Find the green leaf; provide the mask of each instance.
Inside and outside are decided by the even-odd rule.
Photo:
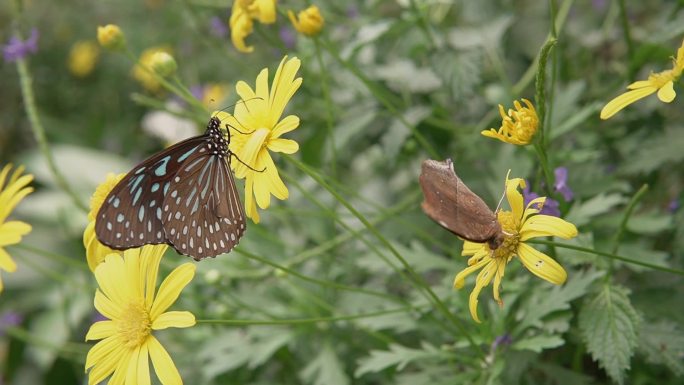
[[[539,353],[545,349],[549,349],[561,346],[565,343],[564,339],[559,336],[555,335],[540,335],[532,337],[523,339],[513,344],[511,347],[516,350],[529,350],[534,352]]]
[[[549,290],[545,291],[537,290],[526,303],[526,313],[513,330],[513,335],[516,337],[523,334],[526,329],[530,327],[534,327],[543,328],[545,318],[555,312],[570,309],[570,302],[586,294],[591,284],[603,274],[600,272],[590,271],[570,276],[566,284],[562,286],[554,286]]]
[[[653,212],[648,213],[644,213],[632,216],[627,223],[627,228],[628,230],[639,234],[652,235],[672,228],[673,224],[673,219],[671,215],[663,213]]]
[[[390,367],[396,366],[400,372],[406,365],[414,361],[432,359],[442,356],[444,353],[431,345],[427,343],[422,343],[422,349],[415,349],[409,348],[396,344],[391,344],[388,351],[372,350],[370,355],[359,360],[359,366],[355,372],[354,376],[358,378],[367,373],[372,373],[379,372]]]
[[[612,208],[625,202],[626,198],[619,194],[612,194],[602,193],[584,202],[574,205],[565,219],[579,227],[590,222],[590,219],[595,216],[609,212]]]
[[[630,369],[630,360],[637,344],[637,333],[641,320],[640,316],[631,304],[628,295],[628,290],[622,287],[605,284],[597,295],[588,301],[580,311],[579,320],[580,331],[588,351],[613,380],[620,384],[624,383],[626,370]]]
[[[684,350],[684,333],[677,324],[669,321],[660,321],[656,323],[646,323],[640,331],[640,338],[639,351],[646,355],[646,359],[650,362],[667,366],[676,376],[684,376],[684,361],[682,361],[682,353]]]
[[[326,343],[317,356],[301,371],[300,375],[307,383],[311,383],[315,385],[346,385],[350,383],[350,380],[346,374],[342,363],[333,349]]]
[[[649,139],[640,143],[635,154],[630,154],[630,161],[623,163],[621,171],[625,173],[632,174],[647,173],[658,169],[667,164],[673,163],[677,163],[684,160],[684,151],[681,150],[684,148],[684,130],[680,127],[675,127],[659,135],[655,135]]]

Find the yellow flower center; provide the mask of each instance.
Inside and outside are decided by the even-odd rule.
[[[504,239],[502,243],[493,253],[493,258],[503,258],[510,259],[517,251],[518,245],[520,241],[520,236],[518,232],[519,226],[519,219],[515,218],[512,212],[503,210],[498,212],[497,219],[501,226],[504,233]]]
[[[123,337],[125,346],[129,348],[134,348],[142,345],[147,337],[150,335],[152,322],[151,321],[150,316],[142,301],[137,301],[135,302],[130,302],[124,309],[124,317],[118,323],[119,334]]]

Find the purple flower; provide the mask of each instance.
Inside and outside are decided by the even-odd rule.
[[[9,327],[17,326],[23,321],[23,317],[21,314],[11,311],[7,311],[0,316],[0,336],[4,335],[5,330]]]
[[[559,167],[554,170],[555,178],[555,183],[554,187],[556,191],[560,192],[563,196],[566,202],[573,200],[573,193],[571,189],[567,185],[567,179],[568,171],[566,167]]]
[[[219,38],[223,39],[223,38],[227,37],[229,31],[223,19],[217,16],[213,16],[210,21],[210,30],[212,35]]]
[[[560,216],[559,203],[552,199],[547,197],[544,204],[539,213],[542,214],[558,217]],[[531,191],[528,186],[526,182],[526,186],[523,190],[524,205],[526,206],[533,200],[540,197],[537,193]]]
[[[7,62],[14,62],[23,58],[29,54],[36,53],[38,49],[38,45],[37,45],[39,34],[38,30],[34,28],[31,32],[31,36],[26,41],[22,41],[14,35],[3,48],[4,60]]]
[[[512,342],[512,338],[508,333],[501,335],[496,337],[494,341],[492,343],[492,350],[494,350],[501,345],[510,345]]]
[[[353,4],[349,6],[348,6],[346,10],[347,17],[353,19],[359,16],[359,12],[357,6]]]
[[[286,47],[290,49],[294,48],[294,47],[296,43],[296,35],[294,31],[290,28],[284,26],[279,29],[279,36],[280,38],[283,42]]]
[[[672,199],[668,205],[668,210],[670,213],[674,213],[678,210],[680,206],[680,202],[679,199],[675,198],[673,199]]]

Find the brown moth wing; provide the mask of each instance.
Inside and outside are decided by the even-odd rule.
[[[492,249],[497,248],[503,239],[503,233],[495,215],[488,207],[481,198],[471,191],[454,172],[451,158],[444,161],[426,160],[422,163],[422,171],[419,179],[425,199],[422,205],[423,211],[432,219],[453,233],[467,240],[474,242],[489,242]]]

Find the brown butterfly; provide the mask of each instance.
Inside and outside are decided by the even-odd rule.
[[[422,171],[419,179],[425,198],[421,208],[429,217],[448,230],[466,240],[479,243],[487,242],[491,250],[498,248],[504,240],[504,234],[495,214],[488,207],[481,198],[470,190],[455,173],[451,159],[446,159],[445,161],[425,160],[422,164]]]

